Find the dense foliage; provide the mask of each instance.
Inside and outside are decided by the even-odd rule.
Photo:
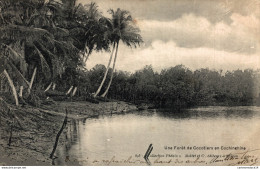
[[[260,78],[259,71],[247,70],[239,70],[226,72],[204,69],[192,71],[181,65],[165,69],[159,73],[154,71],[152,67],[148,66],[134,73],[115,71],[115,67],[119,42],[129,47],[137,47],[143,40],[129,12],[121,9],[109,10],[110,18],[104,17],[94,2],[86,5],[77,4],[75,0],[1,0],[0,5],[0,95],[13,94],[12,101],[18,105],[20,100],[28,102],[46,98],[46,92],[50,89],[57,91],[67,98],[71,96],[79,98],[95,98],[99,93],[103,97],[137,103],[147,103],[157,108],[179,108],[206,105],[251,105],[259,102],[259,90]],[[97,65],[89,71],[83,66],[94,51],[103,51],[110,52],[110,58],[107,66]],[[109,67],[114,57],[112,69]]]
[[[177,66],[165,69],[159,73],[154,71],[151,66],[147,66],[142,69],[131,74],[132,73],[121,71],[117,71],[114,76],[114,79],[111,85],[111,90],[108,94],[108,98],[123,100],[139,104],[140,103],[151,103],[158,108],[180,108],[194,106],[223,105],[251,105],[256,104],[259,99],[260,70],[254,71],[249,69],[243,70],[227,71],[227,72],[205,69],[201,69],[192,71],[181,65],[177,65]],[[98,79],[93,78],[104,72],[104,66],[98,65],[86,73],[86,77],[88,84],[86,91],[90,93],[93,92],[98,84]]]
[[[138,34],[139,30],[135,25],[129,12],[118,8],[115,13],[113,9],[109,10],[112,19],[103,16],[95,3],[85,4],[77,4],[75,0],[51,0],[47,1],[43,0],[2,0],[0,4],[0,78],[1,86],[0,90],[1,94],[6,93],[13,94],[16,104],[19,105],[17,93],[19,92],[19,99],[23,100],[27,100],[32,97],[36,98],[39,93],[33,93],[36,89],[44,95],[43,91],[47,92],[51,87],[54,91],[58,83],[64,86],[73,87],[73,96],[80,86],[79,81],[82,80],[85,63],[93,51],[110,51],[110,46],[115,47],[115,43],[121,41],[129,46],[134,46],[142,42],[141,36]],[[111,76],[112,83],[113,72],[110,72]],[[110,65],[106,69],[108,73]],[[114,53],[112,52],[110,61]],[[107,90],[110,88],[108,84]]]

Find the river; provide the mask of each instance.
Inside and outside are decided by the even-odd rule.
[[[260,149],[259,137],[260,111],[260,107],[249,106],[247,107],[203,107],[186,110],[180,113],[168,112],[159,112],[155,110],[137,111],[125,114],[108,116],[100,116],[97,118],[79,120],[75,120],[68,124],[68,129],[65,134],[67,139],[66,145],[62,146],[57,149],[56,155],[58,158],[54,161],[54,165],[147,165],[143,157],[145,154],[149,145],[152,144],[153,149],[149,158],[153,165],[162,165],[154,162],[160,155],[167,160],[166,156],[182,159],[187,155],[195,155],[202,154],[206,156],[213,154],[225,154],[238,151],[228,147],[238,147],[240,152],[244,146],[248,150]],[[220,148],[216,150],[202,150],[207,147]],[[212,165],[223,165],[223,163],[212,163]],[[189,146],[193,150],[187,150]],[[208,165],[206,161],[203,165]],[[166,161],[163,165],[167,165]]]

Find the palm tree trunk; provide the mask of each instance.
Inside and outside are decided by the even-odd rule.
[[[3,86],[3,79],[2,81],[0,77],[0,91],[3,91],[4,87],[3,88],[4,84]]]
[[[35,77],[37,70],[37,68],[34,68],[34,71],[29,85],[28,92],[30,95],[31,90]]]
[[[21,86],[20,85],[19,97],[21,97],[22,99],[23,95],[23,88],[25,87]]]
[[[118,41],[117,44],[115,56],[114,60],[113,67],[110,80],[105,92],[101,95],[101,97],[105,97],[108,92],[109,89],[111,85],[112,81],[115,68],[115,67],[117,56],[119,43]]]
[[[111,63],[113,54],[114,52],[115,47],[115,43],[114,41],[112,52],[110,57],[109,62],[107,66],[106,71],[104,75],[103,79],[98,89],[94,95],[94,98],[99,94],[102,87],[106,79],[109,68]]]
[[[44,92],[47,92],[50,88],[52,85],[52,81],[45,90]]]
[[[7,69],[4,69],[4,73],[8,80],[10,86],[12,90],[12,92],[14,96],[16,104],[17,107],[19,105],[17,93],[14,85],[13,82],[8,73],[6,70]]]
[[[90,55],[90,53],[89,51],[85,59],[84,63],[87,61]]]
[[[56,83],[53,83],[52,91],[53,89],[54,91],[56,87]]]
[[[77,87],[75,87],[72,93],[72,97],[73,95],[74,97],[77,90]]]
[[[91,52],[89,51],[85,59],[85,55],[87,52],[87,40],[85,43],[85,47],[83,53],[83,62],[85,63],[88,59]]]
[[[73,87],[72,85],[68,91],[67,91],[66,95],[68,95],[71,91],[73,88]]]

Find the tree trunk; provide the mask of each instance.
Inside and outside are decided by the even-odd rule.
[[[56,83],[53,83],[52,91],[53,89],[54,91],[56,87]]]
[[[73,87],[72,85],[68,91],[67,91],[66,95],[68,95],[71,91],[73,88]]]
[[[45,90],[44,92],[47,92],[50,88],[52,85],[52,81]]]
[[[0,79],[0,91],[3,91],[4,88],[3,85],[4,87],[3,83],[3,79]]]
[[[118,49],[119,42],[117,42],[117,44],[115,56],[114,60],[113,67],[110,80],[105,92],[101,95],[101,97],[105,97],[108,92],[109,89],[111,85],[112,81],[115,68],[116,61],[117,57]]]
[[[37,68],[34,68],[34,71],[29,85],[28,92],[30,95],[31,90],[35,77],[37,70]]]
[[[19,97],[21,97],[22,99],[23,95],[23,88],[25,87],[21,86],[20,85]]]
[[[4,69],[4,73],[8,80],[10,86],[12,90],[13,95],[15,99],[16,105],[18,106],[19,105],[17,93],[14,85],[13,82],[8,73],[6,70],[7,69]]]
[[[74,96],[77,90],[77,87],[75,87],[73,91],[72,96]]]
[[[85,59],[84,63],[87,62],[88,59],[90,55],[90,53],[89,51]]]
[[[110,57],[109,62],[107,66],[106,71],[104,75],[103,79],[98,89],[94,95],[94,98],[99,94],[102,87],[106,79],[109,68],[111,63],[113,54],[114,52],[115,47],[115,43],[114,41],[112,52]]]
[[[85,55],[87,52],[87,42],[86,40],[83,52],[83,62],[87,61],[87,59],[85,59]],[[87,55],[87,57],[88,57],[88,56]]]

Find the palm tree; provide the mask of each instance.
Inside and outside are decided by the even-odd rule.
[[[109,89],[112,82],[113,76],[113,74],[115,70],[115,66],[117,58],[118,48],[120,40],[125,44],[130,47],[138,47],[136,46],[143,42],[141,35],[139,34],[140,30],[134,25],[134,22],[129,12],[118,8],[116,11],[112,10],[113,9],[109,10],[110,14],[112,14],[112,19],[107,19],[106,21],[108,29],[107,33],[109,38],[113,44],[113,49],[114,49],[116,45],[116,50],[113,65],[111,76],[109,83],[105,91],[101,96],[101,97],[105,97]],[[106,78],[109,67],[112,59],[113,52],[113,50],[108,64],[107,69],[101,84],[100,85],[97,91],[94,96],[95,97],[98,95],[103,85]]]
[[[60,4],[54,3],[54,1],[46,2],[43,0],[25,0],[15,1],[5,0],[0,3],[0,21],[1,25],[0,32],[0,47],[5,49],[8,53],[1,53],[0,59],[2,57],[9,60],[8,65],[12,67],[12,69],[9,68],[5,73],[9,71],[13,71],[16,75],[20,75],[28,88],[28,94],[30,94],[37,71],[37,67],[40,72],[44,74],[46,81],[51,77],[55,79],[57,75],[62,75],[65,63],[66,62],[68,63],[71,57],[78,57],[78,49],[73,45],[73,40],[69,35],[71,34],[67,30],[58,26],[53,17],[53,14],[58,12],[53,10],[60,10]],[[26,80],[26,73],[30,78],[30,71],[32,76],[30,83]],[[12,78],[12,76],[9,76],[8,81]],[[22,96],[22,91],[18,94]],[[23,90],[23,86],[19,88]]]
[[[99,51],[103,50],[108,51],[109,49],[109,40],[105,36],[106,26],[104,22],[104,18],[101,13],[98,9],[97,3],[91,3],[84,6],[80,4],[74,7],[69,9],[75,12],[66,12],[68,13],[72,13],[72,18],[76,18],[68,23],[61,23],[60,25],[70,25],[69,27],[70,35],[72,35],[76,46],[80,49],[81,57],[82,65],[78,64],[73,66],[69,61],[68,63],[70,64],[66,70],[66,77],[72,77],[67,80],[71,83],[71,87],[69,88],[67,93],[71,92],[73,85],[75,88],[75,77],[79,72],[77,68],[83,69],[84,66],[90,55],[94,50]],[[68,11],[68,9],[64,11]]]
[[[19,105],[16,90],[12,78],[12,74],[16,75],[15,76],[17,82],[17,77],[20,77],[26,83],[22,83],[18,79],[19,84],[21,84],[19,96],[22,97],[23,87],[24,84],[28,87],[28,92],[30,92],[31,86],[36,73],[36,70],[33,76],[31,83],[28,82],[25,78],[25,76],[28,66],[25,59],[25,46],[26,42],[30,39],[35,39],[39,38],[42,34],[42,29],[36,29],[27,27],[30,23],[29,14],[29,7],[25,11],[27,1],[16,1],[11,2],[7,0],[2,1],[0,5],[1,17],[0,21],[2,26],[0,29],[1,36],[0,39],[0,44],[2,52],[0,57],[6,61],[6,65],[4,65],[5,68],[3,72],[7,78],[10,85],[12,89],[12,92],[15,97],[16,105]],[[33,3],[29,5],[31,8],[34,4]],[[47,33],[44,30],[43,34]],[[27,7],[29,6],[27,3]],[[37,36],[37,38],[34,37]]]
[[[8,82],[9,85],[12,91],[13,96],[14,96],[15,103],[18,107],[19,104],[18,97],[16,89],[14,85],[14,83],[7,70],[8,69],[12,69],[12,65],[13,66],[16,68],[11,61],[9,64],[9,59],[11,58],[4,57],[0,57],[0,60],[2,65],[0,65],[0,77],[2,77],[1,74],[2,74],[7,78]],[[17,68],[16,70],[18,71]],[[20,75],[19,73],[18,75]]]
[[[113,46],[110,58],[107,66],[106,69],[104,76],[100,85],[99,86],[98,90],[96,92],[93,97],[95,98],[100,92],[103,85],[106,79],[109,69],[112,59],[115,47],[116,43],[114,41]]]
[[[102,34],[99,30],[100,28],[99,21],[102,16],[98,9],[98,8],[97,4],[92,2],[92,3],[85,5],[84,6],[80,4],[78,7],[77,14],[79,22],[81,22],[84,28],[85,40],[85,44],[84,48],[83,53],[84,62],[86,62],[93,51],[96,45],[97,48],[101,47],[100,46],[100,44],[98,40]]]
[[[90,55],[94,50],[99,51],[103,50],[107,51],[109,48],[109,41],[105,37],[106,26],[104,22],[103,23],[104,18],[98,8],[97,4],[92,2],[92,3],[84,5],[79,4],[76,8],[75,14],[74,18],[76,18],[78,25],[78,26],[72,29],[72,34],[74,34],[77,39],[81,44],[79,45],[84,45],[83,48],[82,55],[83,53],[83,62],[85,63],[88,59]]]
[[[27,81],[23,75],[24,72],[27,66],[25,62],[23,57],[15,51],[9,46],[2,43],[0,43],[0,63],[1,61],[0,70],[0,74],[2,74],[7,78],[9,86],[11,87],[12,93],[14,97],[16,105],[18,106],[19,104],[17,93],[14,83],[12,79],[12,76],[15,77],[16,81],[27,86],[29,86],[29,82]],[[15,65],[19,65],[18,67]]]

